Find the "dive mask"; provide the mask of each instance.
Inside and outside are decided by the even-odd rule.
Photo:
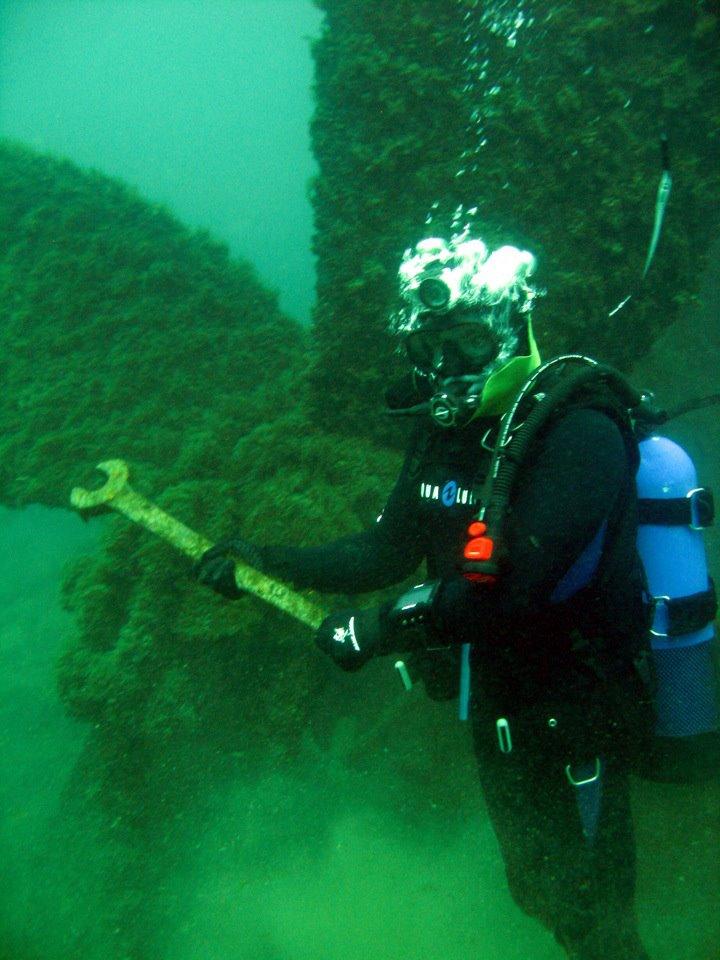
[[[497,337],[487,325],[479,322],[459,322],[440,329],[422,328],[405,335],[405,346],[408,358],[416,369],[426,375],[439,375],[445,377],[457,377],[475,374],[484,369],[497,358],[500,347]]]

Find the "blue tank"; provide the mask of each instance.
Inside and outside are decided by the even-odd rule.
[[[715,594],[708,573],[702,527],[708,523],[706,491],[698,488],[696,469],[690,457],[679,445],[664,437],[652,436],[639,443],[641,461],[636,480],[641,509],[638,546],[655,606],[650,639],[656,677],[656,698],[657,721],[653,751],[641,773],[651,779],[681,782],[717,775],[720,764],[720,747],[717,668],[715,661],[712,603]]]

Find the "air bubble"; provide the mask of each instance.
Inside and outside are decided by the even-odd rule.
[[[513,83],[512,67],[503,67],[500,74],[491,62],[488,35],[500,38],[510,48],[516,48],[521,38],[527,38],[528,29],[535,21],[533,10],[536,0],[477,0],[458,0],[461,16],[462,32],[466,53],[461,62],[465,76],[462,91],[469,105],[466,132],[467,142],[459,157],[456,178],[464,176],[468,171],[477,172],[478,163],[467,164],[469,158],[475,158],[488,143],[488,132],[485,128],[489,113],[482,106],[485,98],[497,96],[508,82]]]

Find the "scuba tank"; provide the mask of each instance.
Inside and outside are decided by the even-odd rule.
[[[698,486],[695,466],[686,452],[669,438],[653,435],[639,441],[641,461],[637,476],[640,520],[637,545],[645,570],[654,612],[649,638],[655,675],[656,728],[651,753],[642,759],[641,775],[653,780],[683,782],[706,779],[720,768],[720,745],[717,672],[714,660],[714,620],[716,605],[714,586],[708,572],[702,530],[713,522],[713,504],[711,492]]]

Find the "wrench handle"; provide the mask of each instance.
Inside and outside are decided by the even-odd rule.
[[[165,540],[192,559],[196,561],[213,545],[210,541],[152,503],[132,489],[127,487],[119,493],[107,504],[130,519]]]

